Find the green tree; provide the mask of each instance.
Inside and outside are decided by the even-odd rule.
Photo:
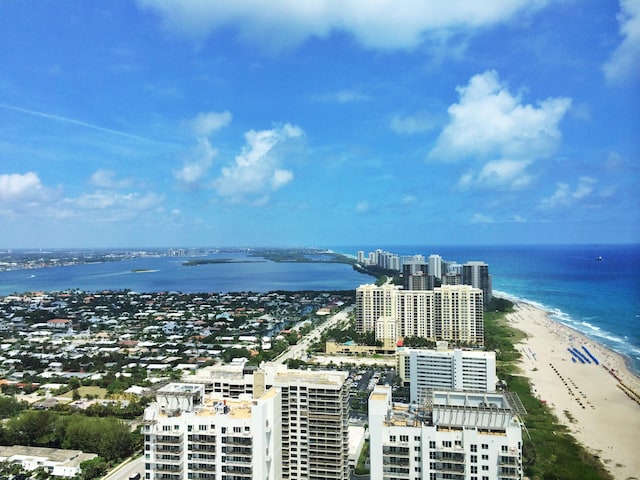
[[[92,480],[98,478],[102,476],[106,473],[108,469],[108,465],[104,458],[99,456],[89,460],[85,461],[80,464],[81,472],[79,480]]]

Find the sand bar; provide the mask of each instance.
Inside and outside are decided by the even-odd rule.
[[[560,421],[567,426],[577,440],[591,452],[599,457],[616,479],[640,479],[640,456],[638,452],[638,436],[640,432],[640,398],[633,399],[634,393],[640,395],[640,379],[627,368],[623,357],[570,328],[551,319],[547,312],[525,302],[517,302],[513,313],[507,314],[507,319],[511,325],[527,334],[528,338],[516,346],[522,354],[520,365],[524,374],[530,379],[534,393],[550,406]],[[575,348],[582,356],[583,364],[579,359],[580,355],[569,352],[567,348]],[[598,365],[592,360],[596,357]]]

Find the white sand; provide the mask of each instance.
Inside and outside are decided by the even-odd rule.
[[[637,442],[640,437],[640,406],[619,388],[619,382],[605,367],[613,370],[623,383],[640,395],[640,379],[626,367],[623,357],[569,328],[549,318],[547,312],[526,303],[518,302],[515,306],[515,312],[508,315],[507,319],[511,325],[527,334],[528,338],[516,346],[522,354],[521,365],[523,372],[531,381],[533,391],[542,400],[546,401],[561,422],[568,427],[576,439],[595,455],[598,455],[616,479],[640,478],[640,449]],[[601,365],[574,363],[567,347],[574,347],[584,354],[583,345],[597,358]]]

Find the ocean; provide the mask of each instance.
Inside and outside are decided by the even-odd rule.
[[[494,291],[506,296],[532,303],[551,312],[554,319],[571,327],[627,357],[633,370],[640,374],[640,245],[574,246],[416,246],[373,245],[369,246],[326,246],[336,252],[354,256],[362,249],[366,254],[378,248],[402,255],[439,254],[446,260],[461,263],[474,260],[485,261],[489,266]],[[30,291],[50,291],[72,289],[91,291],[128,289],[140,292],[179,291],[188,293],[290,290],[348,290],[373,281],[371,277],[356,272],[349,265],[328,263],[284,263],[266,262],[211,264],[184,267],[185,257],[154,257],[104,263],[40,269],[0,272],[0,295]],[[229,258],[229,254],[219,254],[219,258]]]

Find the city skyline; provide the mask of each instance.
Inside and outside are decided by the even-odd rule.
[[[0,7],[6,25],[0,33],[0,165],[0,219],[4,227],[0,248],[145,247],[176,245],[311,245],[637,243],[640,239],[637,193],[640,126],[640,1],[621,2],[522,0],[474,6],[466,2],[368,1],[366,9],[354,0],[305,4],[288,0],[272,1],[268,11],[253,2],[142,0],[114,3],[8,2]]]

